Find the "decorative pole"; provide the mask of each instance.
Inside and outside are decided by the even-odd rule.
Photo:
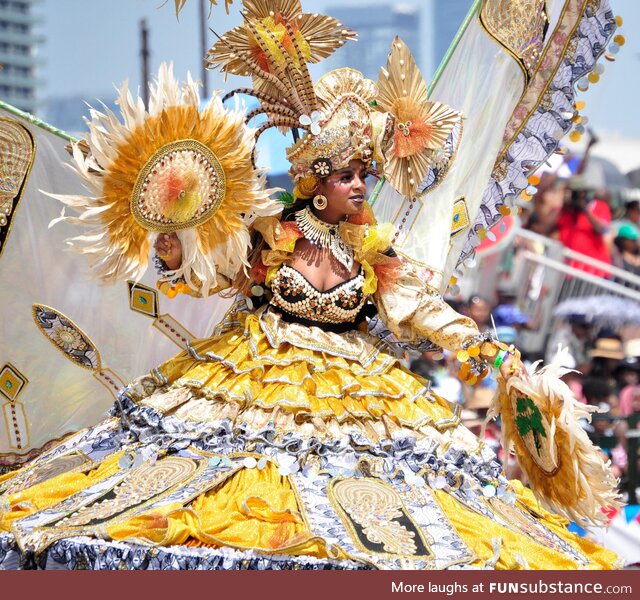
[[[142,73],[141,84],[144,103],[148,108],[149,102],[149,62],[150,52],[148,46],[148,37],[149,29],[148,31],[146,20],[142,19],[140,22],[141,48],[141,59]]]
[[[206,56],[208,48],[207,37],[207,33],[205,4],[206,0],[200,0],[199,6],[200,24],[201,59],[200,61],[202,72],[203,96],[207,101],[209,96],[208,87],[208,73],[206,67],[206,62],[204,58]]]
[[[432,91],[449,61],[471,21],[480,9],[483,2],[483,0],[475,0],[475,1],[453,40],[441,62],[431,82],[428,87],[428,94],[430,95]]]

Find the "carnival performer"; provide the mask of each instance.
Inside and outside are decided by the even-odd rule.
[[[22,469],[0,478],[0,531],[10,532],[19,550],[37,567],[54,548],[75,564],[105,565],[110,559],[148,568],[360,568],[611,568],[617,559],[612,553],[568,532],[566,520],[542,505],[584,522],[601,522],[603,507],[616,504],[615,480],[574,419],[586,415],[551,371],[524,372],[517,350],[479,332],[473,321],[455,312],[431,283],[432,271],[395,249],[396,230],[377,221],[367,201],[367,177],[375,168],[401,193],[412,196],[462,122],[460,112],[426,98],[426,88],[405,46],[396,39],[386,74],[377,84],[351,68],[333,70],[312,85],[304,58],[315,51],[302,20],[260,13],[266,3],[245,1],[247,21],[221,39],[210,60],[254,75],[255,88],[242,90],[260,99],[261,106],[246,117],[266,113],[268,126],[301,128],[304,134],[287,150],[294,192],[276,201],[253,165],[253,131],[216,96],[200,114],[196,87],[191,81],[181,93],[170,69],[163,66],[147,113],[124,92],[120,103],[127,123],[138,124],[131,134],[110,115],[93,115],[88,153],[74,152],[78,172],[97,197],[59,198],[82,213],[78,221],[110,234],[76,239],[101,259],[95,266],[104,279],[138,275],[145,268],[150,243],[155,243],[162,292],[198,296],[218,292],[238,294],[237,301],[211,337],[190,341],[186,350],[124,387],[108,419],[62,442]],[[368,330],[374,319],[399,343],[430,344],[457,353],[463,378],[473,385],[493,367],[499,371],[500,393],[493,410],[502,414],[506,438],[531,482],[532,491],[517,481],[508,481],[494,453],[460,423],[460,407],[434,394],[427,381],[404,369],[384,339]],[[325,19],[324,50],[331,33],[342,43],[352,32]],[[245,49],[246,39],[257,45],[259,53]],[[149,138],[157,147],[140,151]]]

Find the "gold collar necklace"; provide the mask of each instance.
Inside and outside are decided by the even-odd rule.
[[[321,249],[328,248],[334,258],[348,270],[351,271],[354,260],[353,250],[344,241],[340,235],[339,230],[339,225],[326,223],[313,214],[309,207],[295,213],[295,221],[306,239],[311,243]]]

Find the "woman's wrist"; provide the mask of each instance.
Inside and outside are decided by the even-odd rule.
[[[160,257],[163,261],[169,271],[174,271],[178,269],[181,265],[182,263],[182,259],[181,257],[177,258],[166,258]]]
[[[491,364],[494,368],[499,369],[510,354],[506,349],[499,349],[494,359]]]

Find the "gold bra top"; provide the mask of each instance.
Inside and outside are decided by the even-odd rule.
[[[272,295],[271,304],[281,310],[285,316],[293,317],[302,322],[330,324],[355,323],[366,302],[366,297],[363,292],[364,274],[362,266],[356,276],[325,291],[321,291],[311,284],[302,273],[287,265],[282,265],[271,283]]]

